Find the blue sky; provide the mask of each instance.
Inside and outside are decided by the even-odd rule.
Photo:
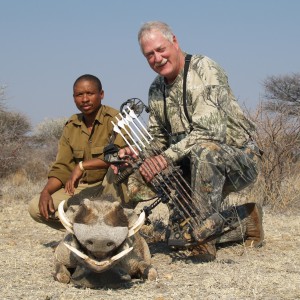
[[[67,117],[77,112],[72,96],[72,86],[75,79],[85,73],[96,75],[101,79],[105,93],[103,103],[117,108],[128,98],[137,97],[146,102],[149,85],[155,76],[140,51],[137,41],[137,33],[142,23],[152,20],[163,20],[172,27],[183,50],[192,54],[204,54],[218,62],[227,72],[231,86],[240,103],[254,109],[263,95],[262,81],[271,75],[283,75],[300,72],[300,34],[300,0],[206,0],[169,1],[157,0],[148,1],[140,0],[50,0],[0,0],[0,85],[6,85],[7,105],[9,109],[23,113],[28,116],[34,126],[46,119]]]

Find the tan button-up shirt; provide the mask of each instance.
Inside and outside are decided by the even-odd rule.
[[[83,120],[83,114],[75,114],[70,117],[65,126],[59,142],[59,146],[56,160],[51,169],[47,177],[56,177],[64,184],[65,184],[76,164],[84,160],[88,160],[94,158],[104,159],[104,155],[103,150],[109,143],[113,143],[121,147],[125,146],[125,143],[121,136],[115,134],[111,121],[115,121],[114,117],[120,112],[108,106],[102,105],[97,114],[92,131],[93,132],[89,132]],[[102,181],[107,171],[106,169],[102,169],[98,170],[86,170],[83,175],[82,182],[91,183]]]

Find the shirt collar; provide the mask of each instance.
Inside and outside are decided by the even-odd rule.
[[[104,119],[106,115],[113,117],[113,116],[108,107],[104,105],[101,105],[100,109],[99,109],[95,119],[98,123],[102,124],[104,123]],[[77,114],[76,114],[71,117],[70,120],[71,121],[75,124],[81,126],[83,123],[83,114],[81,113]]]

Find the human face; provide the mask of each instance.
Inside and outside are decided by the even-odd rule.
[[[104,96],[104,92],[103,90],[99,91],[97,84],[92,81],[86,80],[81,80],[75,85],[73,93],[74,100],[77,107],[85,116],[96,116],[96,115],[98,111],[101,106],[101,100],[102,100]]]
[[[140,44],[143,53],[152,69],[161,76],[165,77],[168,83],[172,83],[175,79],[183,66],[184,57],[179,47],[177,40],[175,36],[173,36],[173,44],[168,40],[158,31],[152,31],[142,36]]]

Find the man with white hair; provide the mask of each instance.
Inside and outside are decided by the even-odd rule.
[[[208,57],[201,55],[189,55],[181,50],[178,40],[168,25],[162,22],[155,21],[146,23],[139,29],[138,38],[140,48],[150,67],[158,74],[152,83],[149,90],[149,107],[150,111],[148,129],[155,141],[160,143],[162,151],[158,154],[144,160],[139,169],[146,182],[151,182],[154,177],[168,166],[170,162],[184,167],[184,177],[190,181],[193,201],[197,202],[202,211],[195,217],[205,225],[205,220],[215,213],[219,213],[223,200],[230,192],[239,191],[254,182],[257,178],[261,153],[254,140],[255,134],[255,126],[244,114],[237,102],[228,83],[227,75],[219,65]],[[249,214],[255,225],[246,229],[246,245],[260,246],[263,240],[262,218],[260,210],[256,206]],[[202,241],[201,236],[205,230],[200,228],[198,234],[196,229],[194,233],[198,237],[199,243],[191,249],[191,256],[201,257],[205,260],[213,260],[216,256],[215,240]],[[127,147],[119,152],[120,157],[132,151]]]

